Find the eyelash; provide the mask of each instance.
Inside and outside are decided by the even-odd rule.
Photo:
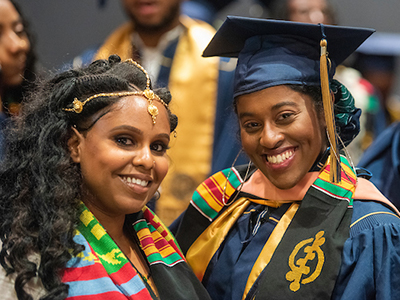
[[[158,153],[164,153],[170,148],[167,145],[161,142],[157,142],[159,143],[155,143],[151,145],[151,147],[155,145],[156,146],[161,146],[161,150],[158,150],[154,149],[154,151],[156,151]]]
[[[170,148],[165,143],[161,142],[155,142],[150,145],[151,150],[156,152],[159,153],[164,153]],[[123,137],[117,137],[116,139],[115,137],[115,142],[122,147],[127,147],[134,146],[135,144],[135,143],[131,138]],[[161,150],[157,150],[158,146],[161,146]],[[127,143],[128,140],[131,143]]]

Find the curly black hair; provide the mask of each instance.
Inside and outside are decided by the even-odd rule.
[[[0,254],[0,263],[8,274],[16,273],[15,289],[19,299],[31,299],[23,287],[32,279],[38,275],[48,293],[41,299],[64,299],[68,294],[68,285],[61,282],[62,273],[69,259],[83,250],[83,246],[75,243],[73,239],[78,221],[78,211],[81,176],[79,166],[72,162],[67,143],[73,132],[72,126],[81,127],[86,125],[93,114],[110,106],[118,101],[119,97],[100,97],[86,103],[81,113],[70,112],[62,109],[69,107],[75,98],[84,99],[95,94],[128,91],[132,91],[133,86],[142,91],[146,88],[146,76],[137,66],[128,62],[122,62],[118,56],[114,55],[107,60],[98,60],[84,68],[66,71],[47,81],[41,83],[24,104],[20,115],[15,117],[7,130],[5,156],[0,167],[0,237],[3,244]],[[172,99],[168,90],[164,88],[153,90],[167,105]],[[174,131],[177,125],[177,117],[168,110],[170,121],[170,131]],[[40,255],[41,262],[38,266],[27,258],[32,252]]]

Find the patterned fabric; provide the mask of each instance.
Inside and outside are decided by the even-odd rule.
[[[272,278],[267,273],[276,274],[287,271],[279,265],[301,239],[311,238],[310,229],[316,234],[315,238],[321,238],[325,244],[323,249],[327,260],[324,266],[324,271],[317,282],[302,289],[296,296],[306,295],[311,291],[320,292],[324,289],[324,296],[320,293],[321,298],[329,298],[335,283],[333,274],[337,274],[339,270],[341,253],[344,242],[348,236],[351,214],[347,209],[351,206],[356,183],[356,176],[346,159],[342,156],[342,181],[338,184],[330,182],[330,159],[308,191],[300,205],[295,203],[290,207],[272,235],[265,245],[250,274],[243,298],[245,299],[261,273],[266,274],[261,278],[275,279],[273,287],[282,286],[282,299],[295,290],[288,290],[286,280]],[[214,254],[220,247],[232,227],[252,200],[252,198],[241,197],[228,206],[222,213],[218,214],[233,194],[235,190],[243,181],[237,171],[225,170],[211,177],[200,186],[195,192],[192,203],[203,215],[213,222],[196,240],[187,251],[187,260],[198,278],[203,279],[204,274]],[[313,220],[320,218],[316,224],[306,229],[303,226],[311,213]],[[257,297],[261,299],[270,293],[263,289]],[[318,210],[330,212],[325,214],[317,213]],[[292,279],[297,285],[296,279]]]
[[[256,273],[260,266],[259,258],[264,260],[282,251],[278,248],[274,254],[268,249],[260,255],[267,243],[273,244],[275,236],[281,232],[281,224],[286,225],[291,205],[300,203],[301,208],[297,209],[296,216],[292,221],[308,229],[308,237],[300,241],[311,239],[317,244],[306,244],[317,250],[319,244],[325,236],[318,235],[314,230],[322,220],[315,220],[315,207],[304,206],[308,201],[295,202],[300,198],[294,196],[285,198],[294,200],[275,209],[265,205],[256,204],[252,201],[227,234],[208,265],[202,282],[214,300],[225,299],[242,299],[246,287],[251,286],[246,299],[301,299],[317,298],[322,299],[380,299],[385,300],[400,299],[400,289],[397,283],[400,276],[400,242],[399,238],[400,226],[399,214],[390,208],[387,201],[371,183],[362,178],[358,178],[357,187],[353,197],[353,208],[347,200],[343,200],[343,190],[339,189],[338,203],[346,204],[345,210],[352,215],[351,225],[341,220],[340,216],[331,221],[333,228],[349,227],[349,235],[342,245],[340,270],[331,273],[335,284],[333,290],[324,285],[322,287],[323,296],[319,297],[319,290],[308,290],[301,298],[296,291],[286,297],[276,294],[289,287],[290,282],[283,280],[284,286],[279,286],[268,279],[279,276],[275,269],[262,279],[266,273]],[[185,254],[195,242],[214,222],[218,221],[218,216],[210,221],[191,204],[187,210],[174,225],[177,239]],[[249,177],[238,197],[232,195],[229,203],[235,199],[231,205],[222,207],[219,215],[221,215],[243,197],[247,198],[268,197],[246,189],[246,185],[255,178],[258,171],[249,172]],[[320,182],[312,188],[313,194],[318,193],[318,198],[331,198],[325,192],[324,183]],[[277,269],[286,275],[283,269],[288,267],[288,254],[285,259],[278,259]],[[246,178],[246,166],[240,166],[236,168],[240,178]],[[300,250],[295,261],[305,256],[305,247],[296,247]],[[307,265],[314,272],[318,259],[313,262],[309,259]],[[312,282],[301,286],[300,291],[316,285]],[[296,233],[288,239],[299,240]],[[271,287],[271,291],[261,291],[265,286]],[[302,217],[298,218],[298,213],[303,210]],[[350,177],[349,182],[354,181],[355,177]],[[203,249],[198,248],[199,252],[207,248],[204,245]],[[326,263],[331,263],[327,255]],[[302,279],[309,277],[303,273]],[[209,233],[219,234],[217,230]],[[326,239],[323,247],[328,243]],[[249,278],[245,282],[242,278]],[[293,230],[289,228],[286,232]]]
[[[62,280],[70,286],[68,299],[78,300],[83,299],[153,299],[145,283],[122,252],[89,210],[82,202],[81,209],[80,222],[75,241],[85,246],[85,250],[67,264]],[[170,232],[150,210],[145,207],[142,212],[145,219],[139,219],[133,226],[139,238],[141,246],[147,257],[150,265],[160,264],[170,267],[184,261],[183,256]]]
[[[195,207],[206,217],[211,221],[215,218],[223,207],[229,200],[232,195],[243,181],[238,171],[234,168],[223,170],[210,177],[206,180],[197,188],[192,197],[191,204]]]

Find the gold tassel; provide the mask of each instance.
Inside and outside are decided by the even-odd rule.
[[[326,39],[322,39],[320,43],[321,48],[320,65],[320,73],[323,104],[326,124],[327,126],[328,138],[330,146],[330,178],[331,182],[337,183],[341,181],[340,162],[337,160],[341,158],[338,153],[337,136],[336,138],[335,122],[333,104],[330,91],[328,71],[327,60],[327,43]]]

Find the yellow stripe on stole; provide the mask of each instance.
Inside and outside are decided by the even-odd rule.
[[[140,241],[141,241],[147,238],[152,238],[154,243],[150,243],[143,247],[143,250],[147,256],[148,256],[154,253],[158,253],[164,258],[176,252],[174,248],[168,244],[167,244],[163,247],[159,249],[155,246],[158,240],[162,239],[162,236],[158,233],[160,232],[154,231],[152,234],[148,228],[143,228],[137,232],[137,235]]]
[[[342,177],[342,179],[340,183],[332,183],[330,180],[330,173],[323,171],[322,173],[321,171],[319,178],[334,185],[339,186],[347,190],[352,191],[354,192],[355,188],[354,184],[343,178],[345,177]]]
[[[339,186],[354,193],[355,187],[354,183],[350,181],[349,177],[350,178],[355,181],[356,181],[356,176],[355,178],[354,173],[346,164],[342,163],[341,168],[342,166],[343,171],[349,178],[345,177],[347,176],[342,176],[341,179],[342,179],[340,183],[335,183],[335,185]],[[325,169],[320,173],[319,178],[325,181],[330,182],[330,173]]]
[[[205,183],[203,182],[197,189],[197,191],[212,209],[218,212],[220,209],[222,205],[221,204],[214,195]]]
[[[228,180],[226,176],[221,172],[219,172],[212,177],[212,178],[214,182],[217,186],[221,194],[223,194],[225,188],[225,194],[227,199],[236,191],[236,187],[235,189]]]
[[[299,207],[299,203],[293,203],[282,217],[271,234],[263,248],[254,265],[251,271],[246,284],[244,293],[241,300],[245,299],[248,293],[255,282],[261,273],[269,263],[271,258],[280,242],[282,238],[293,218]]]
[[[189,249],[186,255],[187,261],[193,270],[196,276],[201,280],[211,259],[225,238],[232,227],[247,208],[250,202],[247,198],[240,198],[233,203],[199,236]]]

